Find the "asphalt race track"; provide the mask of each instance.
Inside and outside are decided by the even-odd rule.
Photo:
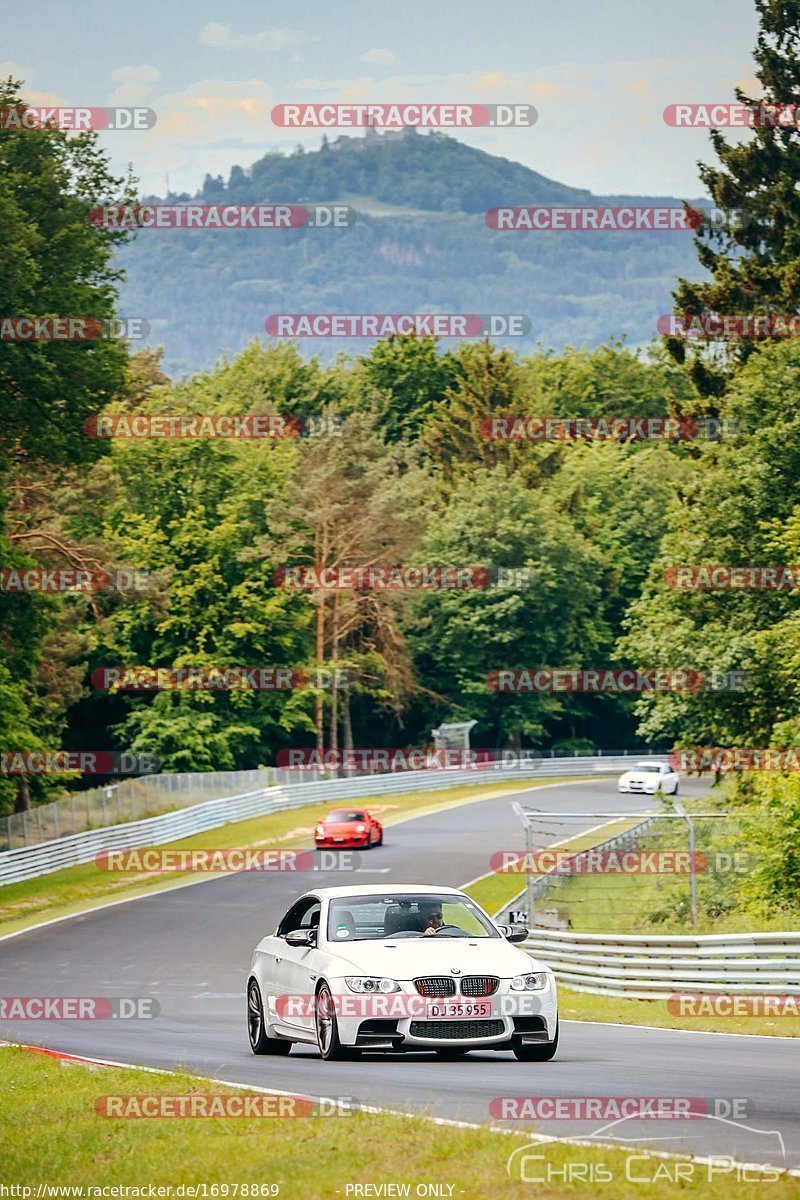
[[[490,1121],[489,1101],[502,1096],[590,1097],[594,1096],[683,1097],[747,1101],[746,1118],[735,1123],[720,1119],[579,1124],[561,1120],[537,1124],[536,1132],[550,1136],[596,1136],[697,1155],[729,1154],[748,1162],[800,1168],[800,1041],[563,1022],[559,1052],[553,1063],[520,1063],[509,1053],[477,1053],[451,1063],[430,1055],[367,1055],[353,1061],[325,1064],[311,1048],[294,1048],[288,1058],[253,1057],[246,1036],[244,990],[252,947],[276,922],[296,895],[319,883],[425,883],[457,886],[489,871],[490,853],[523,845],[508,793],[500,798],[466,804],[387,828],[385,845],[364,855],[359,874],[240,873],[87,914],[0,941],[0,993],[6,996],[153,996],[162,1007],[158,1019],[146,1021],[1,1022],[0,1037],[121,1062],[168,1068],[181,1067],[201,1075],[317,1096],[351,1097],[358,1102],[472,1121]],[[596,779],[526,792],[526,801],[547,811],[640,809],[652,806],[650,797],[618,796],[613,779]],[[581,830],[579,821],[559,822],[547,823],[551,842]],[[682,782],[683,795],[700,795],[702,785],[692,780]]]

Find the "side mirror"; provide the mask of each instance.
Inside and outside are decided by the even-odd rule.
[[[317,941],[317,930],[315,926],[310,928],[299,929],[288,932],[285,936],[285,940],[288,945],[299,947],[312,947],[316,945]]]
[[[502,935],[511,943],[520,943],[526,941],[529,936],[530,931],[527,927],[519,925],[499,925],[498,927]]]

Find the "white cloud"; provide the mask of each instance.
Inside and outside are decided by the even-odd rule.
[[[392,64],[397,61],[393,52],[386,48],[372,48],[361,55],[361,60],[365,62],[377,64]]]
[[[319,37],[312,37],[303,33],[284,27],[247,34],[234,34],[231,26],[215,22],[211,22],[203,26],[200,32],[200,41],[205,44],[214,48],[236,50],[244,49],[277,52],[296,45],[302,45],[319,41]]]
[[[161,72],[156,68],[147,64],[143,64],[136,67],[122,67],[115,70],[111,75],[113,81],[126,83],[150,83],[155,82],[161,78]]]
[[[153,90],[153,86],[161,77],[160,71],[155,67],[145,64],[137,66],[126,66],[118,68],[111,73],[111,79],[121,84],[110,96],[111,103],[126,104],[134,104],[141,103],[150,97]]]

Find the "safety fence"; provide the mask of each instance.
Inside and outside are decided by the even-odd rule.
[[[523,945],[526,950],[552,968],[559,982],[577,991],[645,999],[663,999],[674,994],[781,995],[800,994],[800,932],[703,935],[615,935],[536,930]]]
[[[0,818],[0,852],[117,824],[133,822],[210,800],[245,794],[259,788],[369,775],[374,777],[383,773],[372,767],[367,770],[349,768],[339,774],[314,768],[278,768],[270,767],[241,771],[183,772],[143,775],[109,782],[97,787],[75,792],[61,799]],[[553,760],[559,763],[580,759],[590,763],[602,758],[611,759],[648,756],[640,751],[602,751],[590,756],[576,753],[570,756],[554,756],[553,751],[531,752],[535,762]],[[476,768],[484,769],[488,764],[476,764]]]
[[[198,803],[163,814],[117,825],[105,826],[0,853],[0,885],[48,874],[63,868],[92,861],[101,851],[134,849],[186,838],[213,828],[286,809],[327,801],[405,794],[466,785],[497,784],[555,776],[588,776],[603,773],[618,773],[630,763],[628,755],[557,758],[505,766],[481,764],[477,769],[438,769],[401,772],[313,782],[285,783],[271,787],[263,787]],[[664,756],[651,756],[652,761],[665,761]]]

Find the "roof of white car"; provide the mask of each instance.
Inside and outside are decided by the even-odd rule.
[[[447,894],[460,895],[460,890],[435,884],[428,885],[391,883],[387,884],[346,885],[308,889],[315,894],[322,898],[332,898],[350,895],[392,895],[396,893],[409,894]]]

